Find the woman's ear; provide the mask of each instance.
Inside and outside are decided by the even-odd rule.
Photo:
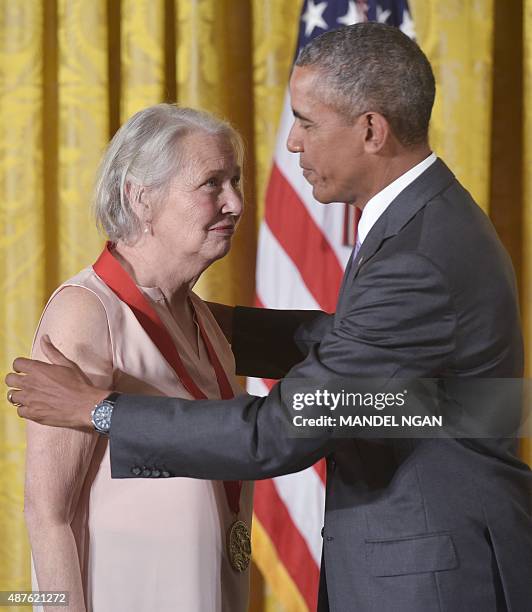
[[[126,181],[124,188],[124,194],[128,201],[140,224],[141,230],[144,235],[153,235],[153,211],[148,193],[145,187],[134,183],[130,181]]]
[[[128,201],[132,209],[141,221],[147,219],[151,220],[152,215],[151,206],[147,197],[147,193],[145,187],[127,180],[124,186],[124,194]]]

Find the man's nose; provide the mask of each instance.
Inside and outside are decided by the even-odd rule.
[[[302,153],[303,149],[302,141],[299,135],[299,131],[297,127],[295,121],[290,130],[287,140],[286,145],[288,150],[292,153]]]

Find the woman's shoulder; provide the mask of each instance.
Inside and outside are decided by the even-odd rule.
[[[109,334],[108,329],[107,313],[101,299],[86,281],[90,279],[90,273],[87,268],[58,287],[53,293],[45,307],[41,317],[36,335],[48,334],[59,335],[65,342],[70,338],[74,341],[83,340],[92,344],[107,338]]]
[[[64,317],[68,320],[73,319],[77,319],[94,323],[101,319],[106,320],[106,312],[97,288],[97,279],[98,279],[91,266],[81,271],[77,274],[60,285],[53,293],[50,298],[43,314],[48,314],[55,313],[57,316]]]
[[[62,318],[87,320],[87,317],[92,320],[106,317],[105,309],[99,297],[91,290],[81,285],[72,285],[64,284],[58,288],[50,299],[45,310],[45,314],[55,313]]]
[[[111,362],[110,337],[106,310],[99,296],[92,290],[81,282],[82,272],[60,286],[52,295],[44,310],[35,335],[33,353],[39,353],[39,346],[37,340],[45,334],[49,336],[54,344],[70,358],[78,363],[97,362],[108,369],[105,365]]]
[[[96,317],[105,322],[109,319],[114,320],[121,308],[121,301],[116,295],[97,274],[91,265],[64,282],[52,293],[45,308],[44,314],[50,309],[60,314],[64,311],[66,315],[72,318],[80,317]]]

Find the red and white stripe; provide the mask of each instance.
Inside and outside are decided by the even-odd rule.
[[[352,248],[344,245],[345,223],[345,204],[321,204],[312,199],[312,188],[303,177],[297,156],[286,149],[287,136],[292,123],[292,115],[288,94],[285,99],[276,151],[266,197],[265,216],[260,229],[256,279],[256,305],[267,308],[290,309],[319,309],[330,312],[334,311],[343,272]],[[278,563],[282,563],[308,610],[315,610],[322,541],[320,533],[323,520],[325,493],[325,469],[323,461],[300,473],[257,482],[255,490],[255,519],[261,523],[276,551]],[[258,395],[265,395],[271,387],[271,380],[249,379],[248,392]],[[266,575],[275,568],[262,568],[260,558],[256,561]]]

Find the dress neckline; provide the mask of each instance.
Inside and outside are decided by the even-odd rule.
[[[148,287],[137,285],[138,289],[141,291],[153,300],[159,302],[165,303],[166,301],[164,294],[160,288],[156,286],[152,287]]]
[[[188,298],[191,305],[193,317],[193,322],[196,331],[195,344],[191,344],[187,335],[184,331],[181,324],[173,315],[170,309],[163,291],[158,286],[150,287],[145,287],[137,284],[138,289],[153,301],[162,307],[169,318],[169,323],[175,325],[184,342],[184,349],[193,357],[196,362],[201,363],[205,361],[206,348],[204,347],[204,354],[202,359],[202,351],[200,347],[202,342],[200,326],[198,319],[199,315],[190,291],[188,293]]]

